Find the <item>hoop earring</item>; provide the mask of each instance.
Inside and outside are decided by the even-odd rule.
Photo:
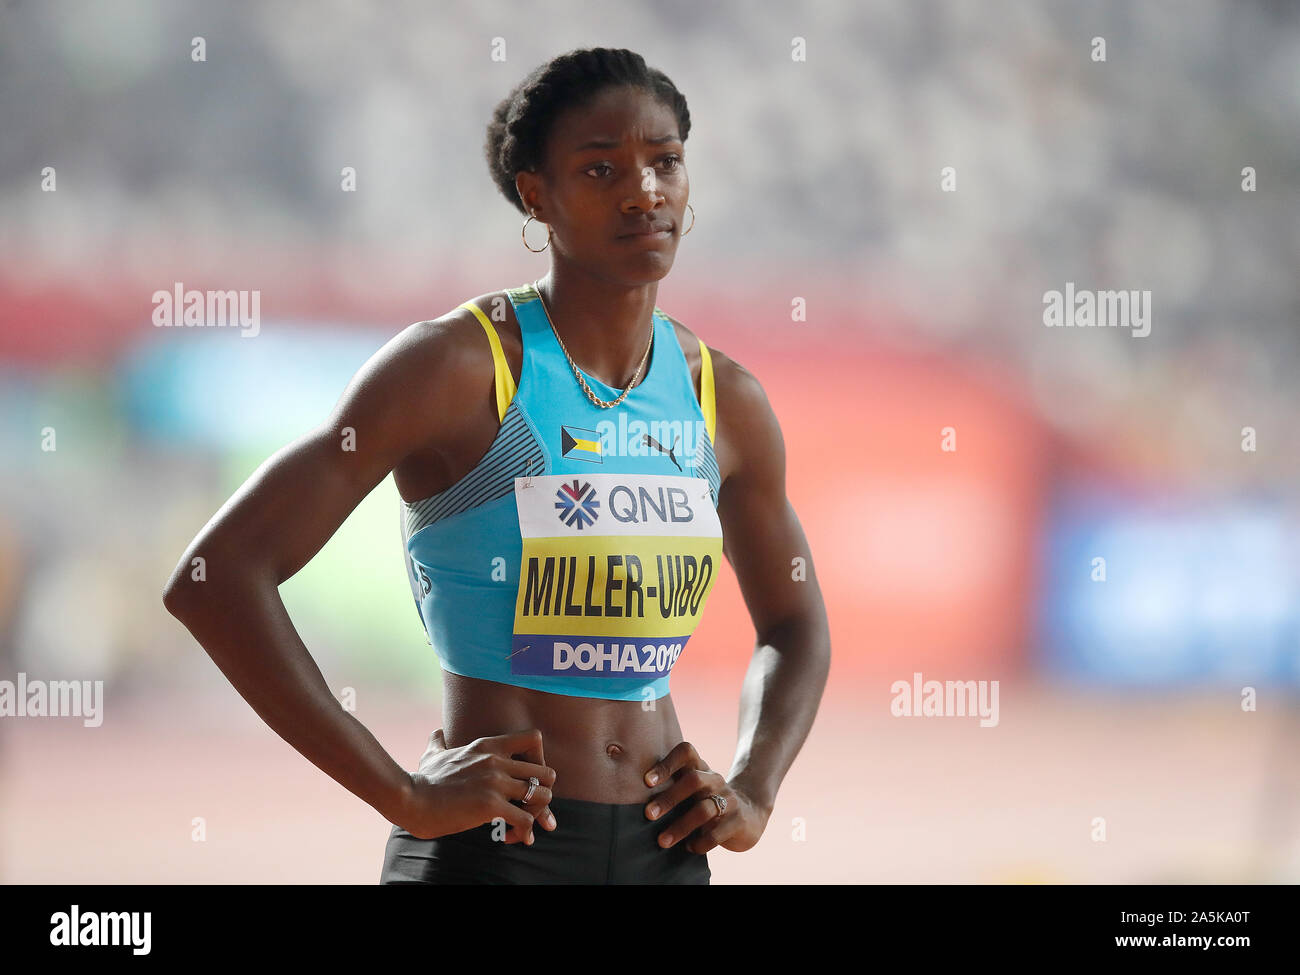
[[[529,222],[535,219],[530,214],[525,221],[521,229],[521,235],[525,247],[530,251],[534,253],[539,253],[544,251],[550,246],[551,240],[551,231],[548,226],[548,236],[547,243],[543,248],[535,249],[528,245],[526,237],[526,228]]]
[[[695,213],[692,206],[688,203],[687,208],[691,211],[692,220],[689,228],[680,235],[682,237],[686,236],[693,229],[695,221]]]

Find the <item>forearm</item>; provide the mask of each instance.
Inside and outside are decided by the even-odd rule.
[[[757,643],[742,688],[739,711],[739,740],[728,782],[741,788],[770,812],[774,805],[778,789],[809,733],[828,677],[830,653],[829,634],[824,615],[804,617],[771,631]]]
[[[186,594],[168,603],[168,607],[185,625],[240,694],[272,730],[333,779],[395,823],[412,780],[360,721],[341,707],[293,625],[274,584],[244,581],[219,588],[212,583],[194,583]]]

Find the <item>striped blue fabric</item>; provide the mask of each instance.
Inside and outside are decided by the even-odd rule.
[[[459,481],[441,492],[415,503],[404,503],[407,538],[426,526],[513,492],[515,477],[542,471],[545,461],[541,447],[520,410],[516,399],[509,405],[496,437],[481,461]]]

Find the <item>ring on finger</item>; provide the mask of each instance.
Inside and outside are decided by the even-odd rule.
[[[528,780],[528,787],[522,800],[525,804],[530,800],[535,790],[539,784],[539,779],[531,775]]]
[[[726,797],[712,793],[708,798],[712,799],[717,807],[719,817],[725,812],[727,801]]]

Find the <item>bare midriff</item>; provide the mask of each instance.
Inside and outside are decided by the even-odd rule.
[[[532,728],[540,729],[545,764],[556,771],[553,796],[607,803],[642,803],[671,784],[645,785],[644,774],[682,740],[670,694],[651,702],[610,700],[555,694],[458,675],[443,669],[443,733],[447,747],[460,747],[480,737],[489,737]]]

